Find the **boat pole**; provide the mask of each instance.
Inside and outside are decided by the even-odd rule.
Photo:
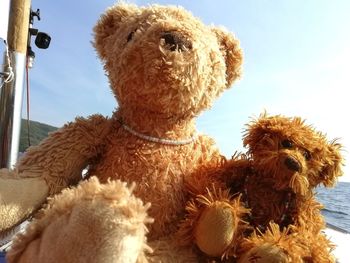
[[[6,61],[4,68],[4,72],[10,72],[10,66],[14,74],[14,78],[10,82],[5,82],[0,91],[0,168],[12,168],[16,162],[18,157],[19,143],[21,123],[22,104],[24,77],[26,62],[26,58],[28,38],[31,0],[11,0],[10,5],[9,22],[8,24],[7,39],[11,66]]]

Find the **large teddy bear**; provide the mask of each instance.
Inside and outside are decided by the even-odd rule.
[[[178,249],[172,239],[185,212],[185,204],[189,197],[185,184],[197,170],[221,166],[225,159],[216,148],[213,139],[196,134],[195,119],[200,113],[211,106],[214,100],[240,76],[242,53],[238,42],[231,34],[220,28],[206,26],[183,8],[154,5],[140,8],[134,5],[118,4],[108,9],[101,17],[94,29],[94,45],[103,63],[113,92],[118,103],[118,108],[111,118],[95,115],[88,118],[78,118],[51,135],[38,146],[30,148],[12,171],[0,170],[0,232],[4,233],[35,213],[45,203],[47,198],[63,191],[48,202],[45,210],[35,216],[26,233],[17,237],[8,256],[9,262],[134,262],[138,261],[153,262],[198,262],[196,251],[191,249]],[[196,178],[199,188],[210,184],[211,177]],[[88,166],[87,180],[82,183],[82,170]],[[78,187],[68,190],[62,190],[78,183]],[[153,254],[146,253],[150,248],[154,250]],[[152,203],[150,207],[142,202]]]
[[[269,116],[265,113],[249,124],[244,136],[244,145],[248,147],[247,153],[238,155],[226,162],[220,167],[204,170],[201,175],[195,177],[211,177],[223,181],[222,190],[218,190],[218,184],[213,188],[207,187],[205,191],[201,190],[194,181],[188,185],[195,197],[186,205],[188,213],[180,228],[180,232],[183,238],[184,244],[194,243],[205,253],[212,256],[231,257],[230,262],[236,259],[241,263],[263,263],[268,262],[285,263],[289,262],[298,263],[308,262],[319,263],[330,263],[336,261],[330,252],[334,246],[321,231],[325,228],[325,222],[321,212],[322,205],[316,200],[314,190],[320,184],[329,187],[334,185],[338,177],[342,175],[342,169],[343,159],[341,153],[341,145],[335,140],[328,142],[325,135],[309,126],[299,117],[291,118],[279,115],[275,116]],[[222,228],[215,228],[207,227],[209,221],[216,222],[221,222]]]

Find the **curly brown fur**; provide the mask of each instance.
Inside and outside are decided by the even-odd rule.
[[[330,252],[333,246],[321,231],[325,226],[324,220],[321,214],[322,205],[315,199],[314,190],[318,185],[332,186],[342,174],[341,168],[343,160],[340,151],[342,146],[335,141],[328,142],[324,134],[315,130],[298,117],[292,118],[281,116],[269,116],[265,113],[249,124],[244,135],[244,145],[249,148],[246,154],[235,154],[231,160],[225,161],[218,166],[198,171],[187,184],[193,197],[187,204],[187,215],[180,226],[179,239],[187,244],[194,243],[209,258],[214,255],[217,261],[223,260],[229,256],[229,260],[236,259],[240,262],[251,262],[256,257],[262,259],[255,262],[303,262],[311,259],[315,262],[333,262],[333,258]],[[208,178],[202,184],[198,184],[196,178]],[[221,227],[228,220],[233,222],[231,226]],[[197,229],[203,229],[203,224],[208,231],[202,231],[198,236]],[[217,230],[214,236],[212,229]],[[230,193],[224,190],[228,188]]]
[[[328,142],[324,134],[315,130],[298,117],[290,118],[278,115],[270,116],[264,114],[249,124],[244,137],[244,145],[249,148],[247,154],[237,161],[237,167],[232,167],[234,175],[229,185],[232,192],[241,192],[246,205],[252,210],[249,221],[261,234],[264,240],[265,230],[269,229],[271,221],[276,223],[282,232],[285,227],[293,226],[289,229],[288,234],[297,233],[296,244],[302,244],[309,248],[303,250],[297,249],[294,252],[291,248],[288,253],[294,257],[304,253],[306,257],[312,257],[315,262],[332,262],[332,256],[328,253],[331,248],[330,242],[320,232],[325,226],[324,220],[321,214],[322,205],[315,198],[314,189],[319,185],[331,186],[335,184],[338,177],[342,175],[341,165],[343,160],[340,152],[341,146],[336,140]],[[320,260],[316,260],[315,255],[319,255]],[[314,244],[305,241],[311,239]],[[255,241],[250,240],[253,244],[257,245]]]
[[[207,260],[211,262],[221,261],[231,256],[236,254],[237,243],[242,239],[245,231],[251,228],[245,220],[249,213],[249,209],[247,209],[241,201],[241,194],[231,194],[226,186],[227,182],[226,178],[232,178],[231,161],[223,160],[219,165],[197,170],[190,178],[186,180],[186,186],[192,198],[186,203],[186,214],[179,226],[179,231],[175,234],[179,244],[183,246],[195,245],[196,248],[201,251],[203,263]],[[237,163],[234,162],[235,168]]]
[[[244,145],[248,147],[247,158],[248,173],[245,173],[245,184],[247,201],[252,209],[252,217],[255,225],[265,226],[273,219],[276,223],[283,224],[282,220],[283,214],[288,213],[290,217],[284,223],[288,225],[288,221],[302,225],[309,220],[317,224],[319,215],[309,211],[318,211],[320,207],[314,199],[314,188],[319,185],[331,186],[335,184],[337,177],[341,176],[342,157],[340,151],[341,145],[335,141],[329,143],[324,135],[320,132],[315,131],[312,127],[307,125],[299,117],[291,118],[280,116],[268,116],[264,114],[258,119],[249,124],[244,137]],[[239,190],[232,183],[231,187],[232,191]],[[287,200],[291,204],[289,208],[284,207]],[[320,230],[316,226],[316,231]]]

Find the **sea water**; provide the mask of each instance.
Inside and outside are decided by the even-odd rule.
[[[320,187],[316,189],[317,194],[317,198],[324,206],[322,213],[325,217],[327,222],[346,231],[350,233],[350,183],[346,182],[339,182],[334,188],[330,188]]]

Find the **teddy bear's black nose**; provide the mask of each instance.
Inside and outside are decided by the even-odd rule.
[[[184,51],[188,50],[192,48],[192,46],[191,42],[184,37],[181,33],[174,31],[167,31],[169,32],[165,32],[161,35],[161,39],[164,39],[166,46],[169,50],[174,51],[179,50]]]
[[[296,172],[301,172],[301,167],[300,163],[293,157],[289,156],[285,159],[284,163],[287,167],[289,169]]]

